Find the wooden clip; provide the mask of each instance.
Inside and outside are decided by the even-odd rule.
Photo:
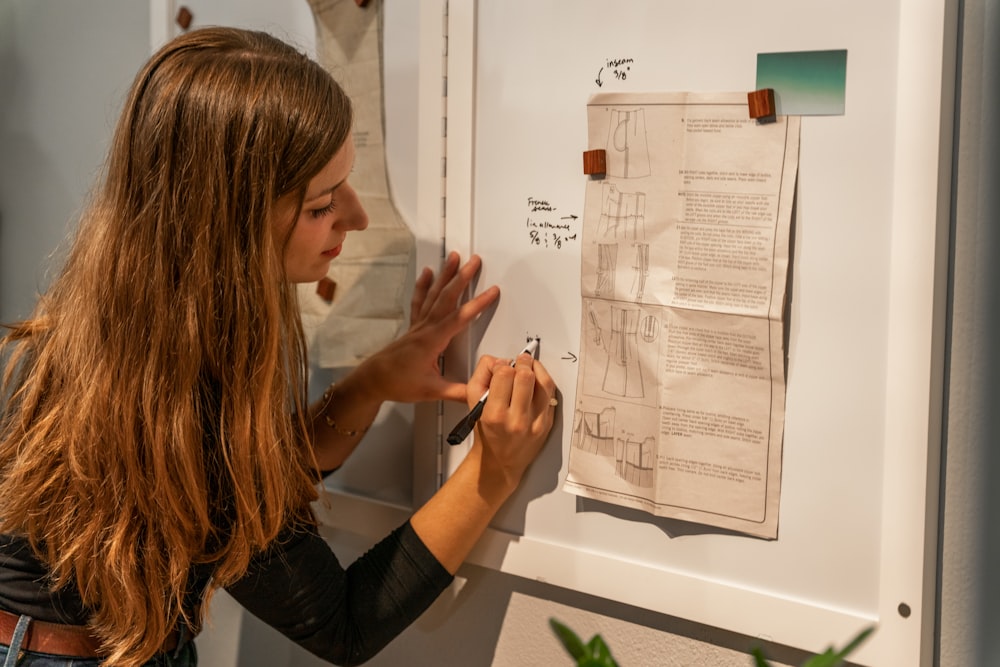
[[[317,282],[316,292],[322,299],[328,303],[332,303],[335,293],[337,285],[335,281],[328,277],[325,276]]]
[[[178,26],[185,31],[190,27],[193,17],[192,12],[185,6],[181,6],[178,11],[175,20]]]
[[[776,107],[774,97],[774,90],[771,88],[766,88],[748,93],[748,100],[749,114],[750,118],[755,119],[760,123],[768,123],[776,120]]]
[[[583,154],[583,170],[585,175],[602,175],[606,173],[606,151],[603,149],[587,150]]]

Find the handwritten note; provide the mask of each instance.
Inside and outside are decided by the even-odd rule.
[[[599,87],[603,86],[604,81],[602,77],[607,76],[609,80],[623,81],[627,79],[630,73],[632,64],[635,62],[633,58],[621,58],[607,59],[601,67],[595,80],[595,82]]]
[[[561,214],[556,207],[546,200],[529,196],[527,200],[528,210],[525,225],[530,246],[560,250],[568,244],[577,243],[580,236],[578,226],[578,216],[573,214]]]

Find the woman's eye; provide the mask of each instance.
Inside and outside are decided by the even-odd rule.
[[[326,206],[319,209],[315,209],[310,211],[311,216],[317,218],[323,217],[333,212],[333,210],[336,208],[335,203],[332,199],[330,203]]]

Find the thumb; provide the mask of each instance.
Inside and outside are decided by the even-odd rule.
[[[445,400],[463,403],[467,403],[467,392],[465,383],[442,380],[440,396]]]

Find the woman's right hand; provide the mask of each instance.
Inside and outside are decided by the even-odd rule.
[[[471,408],[486,390],[490,391],[476,429],[475,446],[482,447],[482,475],[497,476],[490,481],[507,484],[509,493],[518,484],[525,471],[539,453],[550,433],[555,416],[557,387],[543,364],[523,352],[511,366],[510,361],[488,356],[482,357],[467,384],[467,399]]]
[[[454,574],[488,526],[494,515],[513,492],[547,440],[553,424],[556,407],[552,400],[556,395],[555,383],[542,364],[526,353],[519,355],[512,367],[508,361],[486,355],[481,359],[467,385],[467,403],[474,407],[488,387],[490,392],[477,425],[472,448],[445,483],[411,519],[412,527],[430,551],[448,571]]]

